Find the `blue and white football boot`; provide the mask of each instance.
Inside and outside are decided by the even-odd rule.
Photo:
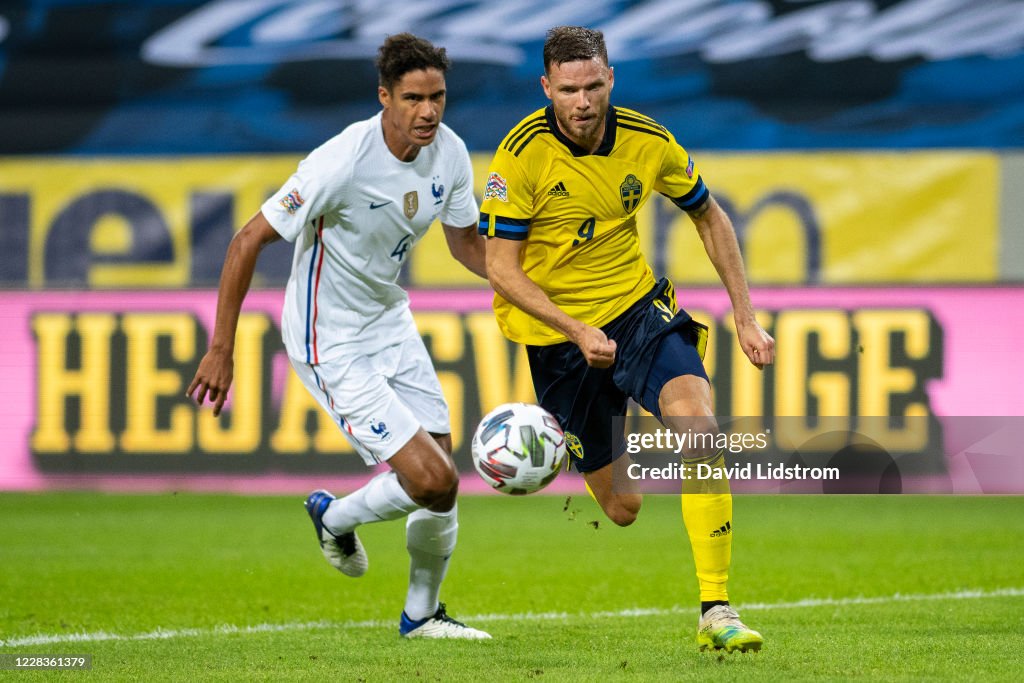
[[[351,577],[360,577],[366,573],[368,566],[368,557],[358,537],[354,531],[335,536],[324,525],[322,519],[324,513],[335,498],[330,492],[321,489],[311,493],[305,501],[304,506],[314,525],[318,542],[324,556],[331,565],[344,574]]]
[[[456,639],[470,639],[475,640],[492,639],[489,633],[469,627],[447,615],[444,603],[439,603],[437,611],[431,616],[415,621],[411,620],[404,611],[401,616],[400,625],[400,635],[405,638]]]

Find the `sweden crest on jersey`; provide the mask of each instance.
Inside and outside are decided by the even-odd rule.
[[[637,206],[642,196],[642,183],[632,174],[628,174],[620,186],[620,191],[623,208],[627,214],[631,213]]]

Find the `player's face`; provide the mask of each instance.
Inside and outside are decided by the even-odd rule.
[[[581,60],[552,65],[541,81],[545,93],[552,101],[556,119],[563,133],[582,147],[593,151],[599,144],[604,132],[604,126],[614,80],[613,69],[596,57],[589,60]]]
[[[444,74],[436,68],[415,70],[405,73],[390,90],[379,86],[378,95],[383,108],[385,139],[389,147],[399,158],[407,160],[415,157],[419,149],[432,143],[443,116],[446,95]]]

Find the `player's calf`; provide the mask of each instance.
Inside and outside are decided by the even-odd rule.
[[[584,474],[587,488],[609,519],[618,526],[630,526],[636,519],[642,505],[642,495],[636,489],[636,482],[625,474],[630,462],[628,456],[624,455],[607,465]]]

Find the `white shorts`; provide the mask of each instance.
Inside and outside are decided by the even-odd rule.
[[[367,464],[371,466],[387,460],[411,440],[420,427],[433,434],[450,434],[450,421],[448,407],[430,357],[420,337],[417,335],[369,355],[350,355],[313,365],[289,358],[294,369],[307,388],[335,421],[343,433]]]

